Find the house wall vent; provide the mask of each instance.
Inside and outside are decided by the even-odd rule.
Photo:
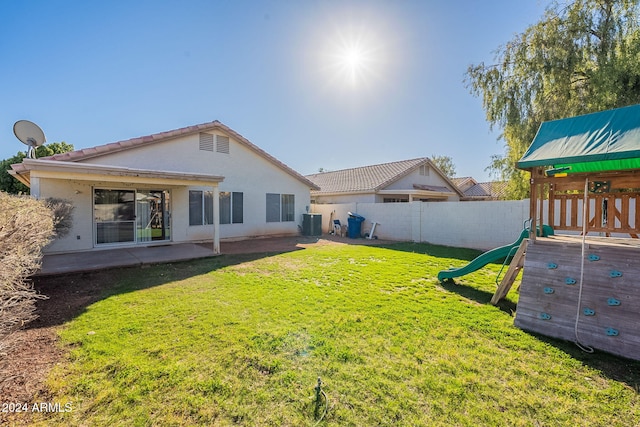
[[[199,149],[203,151],[209,151],[213,152],[214,150],[214,135],[212,134],[204,133],[200,133],[199,136]]]
[[[230,150],[230,142],[229,137],[220,135],[216,135],[216,152],[220,153],[229,154]]]

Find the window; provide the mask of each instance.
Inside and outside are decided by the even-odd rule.
[[[282,221],[286,222],[295,221],[295,210],[294,195],[288,194],[290,195],[284,194],[282,196]]]
[[[426,165],[421,165],[419,169],[419,174],[422,176],[429,176],[429,167]]]
[[[266,198],[266,222],[280,222],[280,194],[267,193]]]
[[[213,191],[189,190],[189,225],[192,226],[213,224]]]
[[[243,192],[220,192],[219,200],[220,200],[219,212],[220,218],[220,224],[234,224],[243,223]]]
[[[291,194],[285,194],[267,193],[266,198],[266,222],[289,222],[295,220],[295,195]]]

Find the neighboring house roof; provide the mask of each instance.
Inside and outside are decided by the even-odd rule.
[[[442,176],[445,181],[450,184],[452,188],[441,187],[429,191],[452,192],[452,189],[461,196],[464,196],[460,191],[427,157],[353,168],[309,175],[305,176],[319,187],[319,190],[312,191],[312,195],[320,195],[344,193],[369,193],[382,190],[396,181],[406,176],[421,166],[426,164]]]
[[[49,160],[75,162],[148,145],[166,141],[191,134],[203,132],[220,131],[231,137],[247,148],[295,178],[306,184],[312,189],[319,189],[313,182],[289,167],[257,146],[241,135],[219,121],[216,120],[211,122],[185,127],[173,130],[116,142],[94,147],[87,148],[43,158]]]
[[[472,177],[453,177],[455,178],[451,178],[451,181],[459,188],[464,192],[464,190],[471,187],[472,186],[477,184],[477,181]]]
[[[464,191],[465,199],[495,199],[493,200],[501,199],[505,196],[506,192],[507,182],[483,182],[481,183],[477,183],[471,187]]]

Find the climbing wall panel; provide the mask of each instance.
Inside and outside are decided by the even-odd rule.
[[[584,275],[580,308],[578,304],[580,289],[581,259],[581,239],[538,239],[528,244],[515,321],[515,325],[526,330],[557,338],[576,341],[575,324],[578,317],[578,339],[581,344],[640,361],[640,247],[630,245],[608,244],[603,241],[588,242],[585,247]]]

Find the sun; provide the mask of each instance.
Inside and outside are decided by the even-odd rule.
[[[362,27],[349,27],[335,32],[325,45],[323,59],[324,71],[331,83],[355,89],[373,85],[376,79],[380,76],[384,63],[384,50],[372,32]]]
[[[370,67],[370,58],[367,58],[366,52],[361,46],[347,46],[341,52],[339,51],[336,58],[338,67],[344,75],[344,78],[352,85],[356,85],[364,78]]]

